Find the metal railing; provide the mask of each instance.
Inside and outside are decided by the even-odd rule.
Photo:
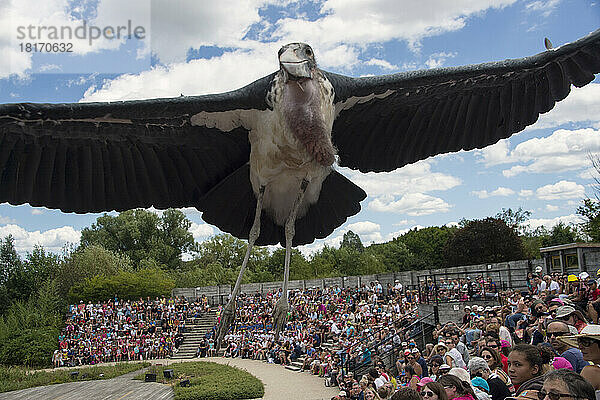
[[[391,369],[395,366],[395,362],[394,358],[400,348],[400,344],[394,342],[394,336],[390,335],[382,340],[367,346],[371,356],[368,361],[361,361],[363,354],[357,355],[353,358],[347,357],[346,364],[346,372],[352,374],[356,377],[366,372],[372,364],[372,359],[374,355],[383,360],[387,367]],[[433,319],[433,313],[429,313],[406,326],[399,328],[410,332],[416,328],[418,329],[406,339],[401,339],[401,341],[410,340],[420,341],[420,347],[423,348],[425,344],[431,337],[434,326],[426,321]]]

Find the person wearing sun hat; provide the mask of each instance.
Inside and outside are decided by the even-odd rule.
[[[574,307],[570,305],[564,305],[556,309],[556,319],[563,321],[570,325],[574,326],[580,332],[587,326],[587,322],[585,318],[581,312]]]
[[[593,385],[598,399],[600,395],[600,325],[589,324],[579,334],[575,335],[561,337],[558,339],[571,346],[579,348],[581,350],[584,360],[594,364],[584,367],[580,375]]]

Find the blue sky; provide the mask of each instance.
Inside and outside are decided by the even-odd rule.
[[[533,55],[544,50],[544,36],[556,46],[578,39],[600,27],[600,4],[594,1],[572,0],[365,0],[289,1],[259,0],[206,2],[184,1],[49,0],[42,3],[32,0],[0,1],[0,103],[101,101],[202,94],[234,89],[278,69],[276,53],[281,44],[301,40],[311,44],[322,69],[355,76],[384,74],[410,70],[471,64]],[[509,207],[532,211],[531,226],[552,226],[558,222],[577,223],[576,208],[584,197],[593,195],[593,172],[587,155],[600,153],[600,79],[580,90],[573,90],[569,97],[525,131],[486,149],[437,156],[386,174],[368,174],[342,169],[343,173],[366,190],[369,196],[362,204],[362,211],[324,240],[301,248],[307,254],[326,243],[337,246],[344,232],[352,228],[366,243],[386,241],[412,228],[456,223],[462,219],[484,218]],[[13,234],[20,252],[25,253],[38,243],[56,252],[67,242],[77,243],[81,229],[92,224],[99,214],[76,215],[43,208],[0,204],[0,237]],[[74,53],[50,54],[20,52],[17,26],[80,26],[85,18],[86,24],[102,28],[131,24],[144,27],[144,38],[124,39],[72,40]],[[203,222],[198,211],[186,208],[197,241],[220,232]]]

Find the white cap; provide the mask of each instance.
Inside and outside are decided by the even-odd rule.
[[[542,272],[543,268],[541,266],[537,266],[535,269],[535,272],[538,273]]]
[[[588,273],[584,271],[579,274],[579,278],[580,280],[584,280],[588,278],[589,278],[589,274]]]

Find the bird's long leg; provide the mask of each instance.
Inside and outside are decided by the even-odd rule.
[[[301,204],[309,182],[308,180],[304,179],[301,184],[300,191],[295,201],[289,216],[286,221],[285,226],[286,249],[284,267],[284,276],[282,293],[280,298],[276,304],[273,311],[273,317],[275,332],[275,340],[278,340],[279,336],[285,325],[287,320],[287,315],[289,311],[288,294],[287,295],[289,276],[289,269],[291,254],[291,247],[295,232],[296,215]]]
[[[219,350],[223,339],[227,333],[235,317],[236,302],[236,298],[239,293],[244,272],[246,268],[253,245],[260,234],[260,223],[263,197],[265,188],[264,184],[259,190],[254,220],[249,234],[248,245],[243,262],[230,299],[221,314],[220,321],[217,330],[215,347],[217,351]]]

